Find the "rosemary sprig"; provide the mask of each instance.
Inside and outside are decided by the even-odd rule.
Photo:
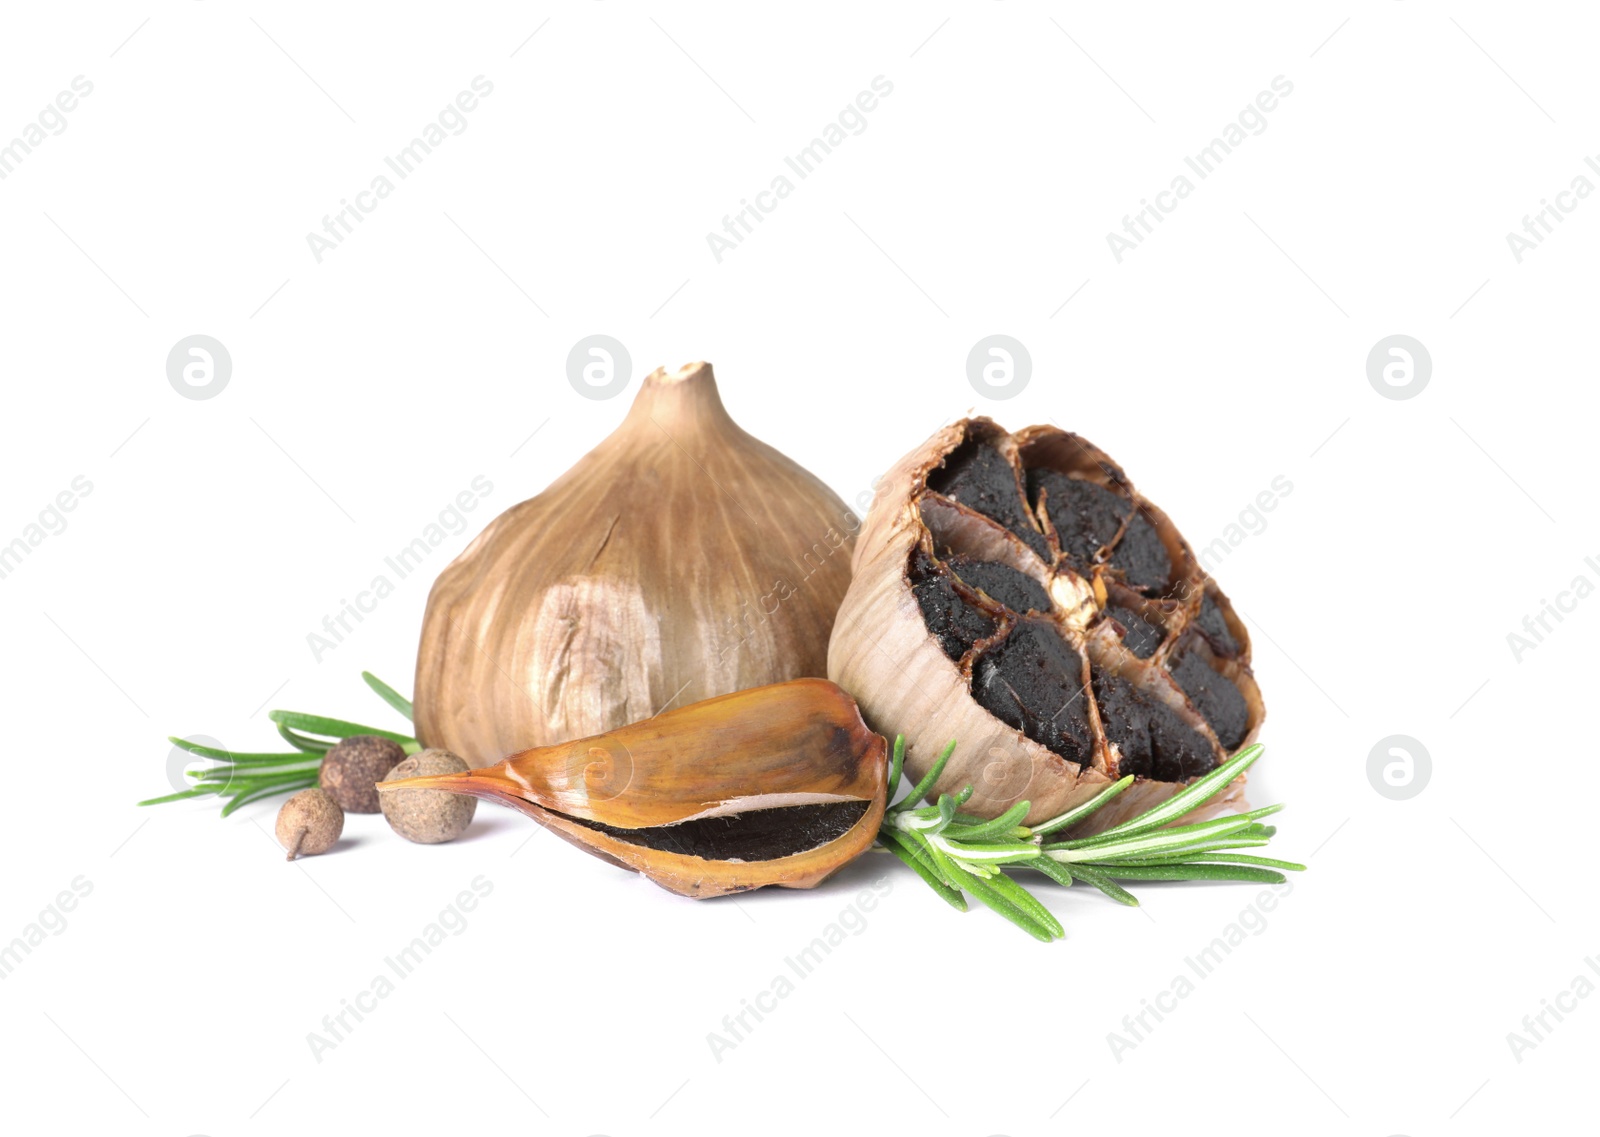
[[[263,798],[292,792],[318,785],[318,772],[325,752],[343,739],[357,735],[374,735],[398,742],[409,755],[421,749],[420,743],[409,735],[352,722],[290,711],[274,710],[267,714],[282,737],[296,748],[291,752],[239,753],[192,743],[176,736],[169,739],[176,747],[219,764],[186,772],[195,783],[191,788],[138,802],[141,807],[214,794],[227,799],[220,816],[226,817],[246,804]],[[412,719],[412,703],[370,673],[362,672],[363,681],[382,699],[408,720]]]
[[[1284,871],[1302,871],[1303,865],[1233,851],[1266,845],[1276,829],[1259,821],[1283,808],[1276,805],[1198,823],[1173,824],[1220,792],[1264,753],[1260,745],[1251,746],[1179,793],[1147,811],[1092,837],[1052,841],[1045,839],[1080,822],[1108,804],[1134,782],[1132,774],[1112,784],[1089,801],[1035,826],[1021,825],[1031,805],[1022,800],[991,821],[959,812],[972,793],[971,785],[955,795],[943,794],[931,805],[919,804],[938,779],[955,748],[952,740],[920,782],[887,810],[878,835],[881,842],[955,908],[965,911],[967,893],[1043,942],[1065,935],[1057,918],[1003,869],[1035,870],[1065,887],[1081,880],[1123,904],[1139,904],[1117,881],[1238,881],[1281,884]],[[904,768],[904,736],[897,736],[892,752],[887,797],[893,803]]]

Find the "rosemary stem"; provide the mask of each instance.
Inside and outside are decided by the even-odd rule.
[[[1155,806],[1092,837],[1046,842],[1048,835],[1072,828],[1102,808],[1136,782],[1132,774],[1105,786],[1098,794],[1061,814],[1031,827],[1021,824],[1031,805],[1019,801],[992,820],[958,812],[973,794],[970,784],[956,794],[941,793],[933,804],[919,805],[945,768],[955,745],[951,743],[905,798],[885,811],[879,839],[950,904],[965,911],[964,892],[1046,943],[1065,934],[1057,918],[1002,868],[1033,868],[1065,887],[1080,879],[1126,906],[1139,904],[1118,880],[1282,882],[1282,872],[1304,869],[1298,864],[1228,851],[1266,845],[1276,828],[1259,822],[1283,807],[1271,806],[1194,823],[1176,824],[1232,783],[1263,751],[1251,746]],[[904,736],[895,738],[888,797],[898,788],[904,752]]]

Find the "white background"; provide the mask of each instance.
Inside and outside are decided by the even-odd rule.
[[[0,586],[8,740],[0,942],[20,934],[79,876],[93,889],[0,985],[0,1105],[7,1130],[190,1133],[867,1131],[1024,1134],[1110,1126],[1409,1135],[1573,1129],[1600,1034],[1600,999],[1587,998],[1519,1062],[1506,1039],[1600,955],[1584,800],[1597,789],[1590,712],[1600,600],[1586,599],[1518,662],[1506,638],[1600,557],[1592,500],[1595,271],[1600,201],[1586,199],[1519,264],[1505,239],[1600,154],[1595,27],[1582,8],[1403,3],[1095,10],[1026,4],[812,5],[772,14],[744,5],[270,6],[176,3],[8,7],[1,32],[0,141],[14,136],[80,74],[94,89],[0,184],[5,414],[0,543],[16,538],[80,474],[93,490]],[[272,802],[219,821],[213,802],[134,808],[168,786],[168,734],[207,734],[236,749],[276,748],[265,708],[283,706],[401,726],[358,682],[366,667],[408,691],[428,579],[497,511],[537,492],[616,425],[646,370],[709,358],[733,416],[853,500],[902,453],[969,407],[1014,427],[1051,418],[1107,448],[1198,546],[1219,535],[1280,474],[1294,489],[1215,572],[1250,622],[1270,714],[1252,800],[1290,802],[1274,847],[1311,867],[1247,941],[1119,1062],[1107,1040],[1256,898],[1253,886],[1147,886],[1142,910],[1043,889],[1069,937],[1044,947],[982,909],[958,917],[880,852],[817,890],[690,904],[579,853],[515,815],[482,807],[468,840],[431,849],[398,841],[379,818],[351,816],[339,853],[288,867],[270,837]],[[319,663],[308,635],[480,473],[495,487],[465,528]],[[717,262],[705,239],[880,74],[894,92],[740,247]],[[305,239],[480,74],[494,93],[321,264]],[[1294,93],[1121,264],[1105,239],[1281,74]],[[494,888],[454,936],[319,1063],[306,1040],[479,875]],[[892,887],[865,925],[719,1063],[706,1039],[880,875]],[[597,331],[627,344],[634,378],[622,398],[582,398],[564,374],[571,345]],[[966,378],[967,351],[994,332],[1027,345],[1033,377],[1015,399],[983,400]],[[1382,398],[1366,378],[1368,350],[1395,332],[1427,345],[1433,377],[1414,399]],[[228,346],[233,375],[214,399],[183,398],[166,379],[168,349],[197,332]],[[1369,752],[1400,733],[1432,755],[1432,780],[1410,800],[1388,800],[1368,780]]]

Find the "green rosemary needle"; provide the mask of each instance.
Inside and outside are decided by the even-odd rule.
[[[1202,822],[1173,824],[1218,793],[1264,753],[1261,745],[1250,746],[1170,799],[1095,836],[1055,841],[1045,839],[1080,822],[1110,802],[1135,781],[1132,774],[1112,784],[1089,801],[1035,826],[1021,825],[1030,803],[1020,801],[995,819],[982,819],[959,812],[972,793],[970,785],[957,795],[943,794],[931,805],[919,805],[947,764],[956,743],[950,742],[921,781],[886,811],[879,833],[880,843],[916,872],[942,899],[965,912],[967,893],[1043,942],[1065,935],[1057,918],[1003,869],[1033,869],[1065,887],[1081,880],[1123,904],[1139,903],[1118,881],[1239,881],[1281,884],[1284,871],[1303,871],[1304,865],[1234,851],[1266,845],[1276,829],[1258,820],[1282,809],[1276,805]],[[897,736],[892,750],[887,795],[893,803],[904,767],[904,736]]]
[[[168,740],[180,749],[217,763],[186,774],[195,784],[189,789],[141,801],[140,807],[210,795],[227,799],[220,816],[225,817],[250,802],[315,786],[324,753],[343,739],[357,735],[376,735],[399,743],[408,754],[422,749],[418,740],[401,733],[342,720],[276,709],[267,714],[282,737],[296,748],[288,753],[237,753],[172,737]],[[367,671],[361,677],[377,695],[410,721],[413,704]]]

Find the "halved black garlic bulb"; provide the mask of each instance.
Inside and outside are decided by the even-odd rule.
[[[1246,628],[1170,519],[1136,491],[1119,465],[1082,437],[1045,425],[1010,434],[985,417],[946,427],[889,471],[857,540],[852,583],[837,618],[829,653],[829,677],[856,695],[870,727],[907,734],[906,768],[920,777],[950,738],[958,745],[934,793],[975,786],[965,811],[993,817],[1021,799],[1030,800],[1029,822],[1059,814],[1129,773],[1139,781],[1085,824],[1084,832],[1098,832],[1170,796],[1254,739],[1266,712],[1249,666],[1250,644]],[[1208,813],[1238,807],[1242,788],[1237,784],[1207,804]]]

